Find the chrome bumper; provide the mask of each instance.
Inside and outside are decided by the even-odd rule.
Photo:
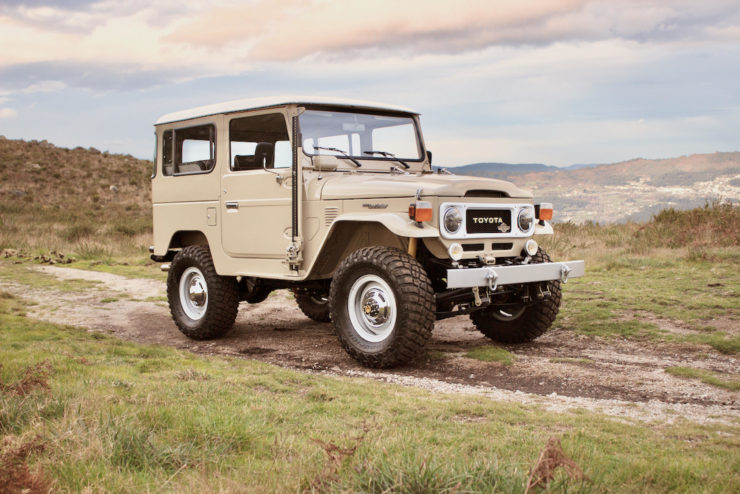
[[[566,282],[570,278],[584,276],[585,272],[584,260],[533,264],[509,266],[493,266],[480,268],[460,269],[447,269],[447,289],[488,286],[493,291],[497,286],[555,280]]]

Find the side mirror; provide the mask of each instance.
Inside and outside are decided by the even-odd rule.
[[[432,163],[432,152],[428,150],[426,152],[427,158],[431,169]]]

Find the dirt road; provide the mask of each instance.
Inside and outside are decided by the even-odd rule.
[[[587,409],[626,419],[670,422],[683,418],[698,422],[737,422],[740,418],[740,393],[673,376],[665,372],[666,367],[681,366],[736,373],[739,367],[737,357],[723,355],[704,346],[692,346],[630,340],[587,337],[568,330],[552,331],[531,344],[504,347],[516,355],[512,365],[479,361],[465,356],[470,349],[492,343],[474,329],[468,318],[463,316],[437,322],[427,354],[412,364],[392,370],[374,371],[361,367],[342,350],[330,324],[314,323],[302,314],[288,291],[274,292],[266,301],[255,305],[242,303],[234,329],[224,338],[207,342],[197,342],[185,338],[173,324],[165,301],[149,301],[165,295],[164,283],[146,279],[129,279],[106,273],[41,266],[37,270],[60,279],[85,279],[99,282],[95,288],[80,292],[35,288],[10,282],[0,282],[0,288],[38,304],[29,308],[29,315],[42,320],[84,327],[113,334],[127,340],[171,346],[200,353],[238,356],[314,373],[368,378],[444,392],[484,395],[496,399],[539,405],[550,410]]]

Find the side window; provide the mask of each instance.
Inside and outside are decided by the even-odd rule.
[[[174,174],[206,172],[212,170],[215,164],[215,127],[211,124],[175,130],[175,145]]]
[[[168,176],[173,174],[173,163],[172,159],[173,143],[173,130],[168,130],[163,133],[162,162],[162,166],[163,174]]]
[[[230,162],[231,169],[235,171],[260,169],[264,167],[271,168],[281,168],[290,167],[292,163],[292,150],[290,144],[284,115],[281,112],[261,115],[237,118],[231,120],[229,125],[230,151],[231,155]]]

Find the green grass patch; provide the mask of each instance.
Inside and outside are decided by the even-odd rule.
[[[304,374],[252,361],[219,357],[203,357],[170,348],[133,344],[101,334],[31,320],[13,313],[9,308],[23,303],[16,298],[0,298],[0,382],[6,391],[28,377],[30,367],[44,373],[33,376],[49,385],[32,387],[25,396],[0,391],[0,435],[4,443],[35,437],[41,446],[27,461],[32,471],[39,471],[61,492],[227,491],[416,492],[523,492],[529,471],[550,435],[560,436],[565,453],[582,468],[591,481],[571,480],[559,470],[548,492],[733,492],[739,479],[740,426],[693,424],[679,421],[676,425],[631,424],[587,412],[557,414],[530,407],[473,396],[440,394],[363,379],[333,378]]]
[[[497,362],[506,365],[511,365],[515,359],[514,355],[510,352],[500,347],[494,346],[481,346],[470,350],[466,353],[466,357],[487,362]]]
[[[679,257],[668,257],[656,252],[652,257],[618,256],[603,264],[587,265],[586,277],[570,280],[564,287],[564,301],[555,327],[593,336],[635,338],[672,342],[702,343],[726,354],[737,354],[740,350],[740,336],[724,334],[707,325],[706,321],[718,318],[737,319],[740,315],[740,274],[734,261],[711,261],[691,262]],[[688,328],[696,328],[696,334],[679,334],[660,327],[660,318]]]
[[[676,376],[699,380],[706,384],[725,389],[736,391],[740,391],[740,378],[728,379],[726,375],[715,373],[707,370],[694,368],[677,366],[664,369],[666,373]]]
[[[139,258],[114,258],[104,262],[96,260],[86,260],[76,261],[65,266],[70,268],[95,271],[110,273],[130,278],[145,278],[165,281],[167,274],[160,269],[161,264],[154,263],[146,256]]]
[[[0,280],[2,280],[42,289],[52,289],[67,292],[82,291],[94,288],[100,285],[100,282],[91,280],[73,279],[62,280],[57,278],[51,274],[44,273],[36,269],[34,264],[14,264],[5,260],[0,260]]]

